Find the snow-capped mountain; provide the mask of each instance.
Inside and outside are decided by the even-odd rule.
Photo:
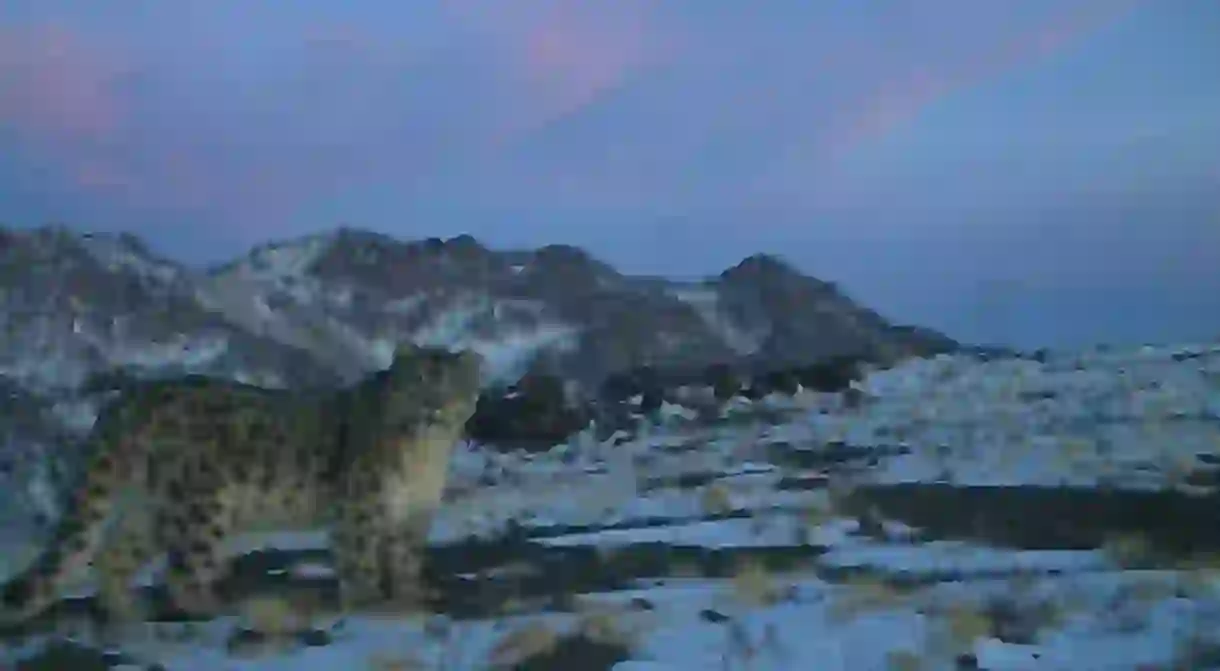
[[[555,244],[531,251],[491,251],[469,236],[404,243],[376,233],[344,229],[336,232],[254,249],[248,256],[208,274],[203,286],[207,296],[229,296],[211,304],[251,329],[336,360],[346,351],[373,364],[383,361],[393,343],[404,339],[477,348],[492,362],[493,376],[510,381],[531,368],[594,383],[610,372],[646,363],[680,367],[749,357],[768,362],[815,359],[832,355],[952,348],[953,342],[937,334],[893,328],[876,314],[853,303],[831,285],[803,276],[775,258],[755,255],[717,277],[700,282],[684,283],[623,275],[577,248]]]
[[[261,246],[223,266],[202,271],[156,256],[131,235],[80,235],[51,226],[31,231],[5,232],[0,240],[0,313],[6,326],[0,338],[0,372],[31,391],[48,392],[77,388],[90,374],[122,367],[139,374],[190,370],[276,385],[325,384],[384,365],[395,343],[405,340],[477,348],[492,362],[489,376],[508,382],[532,368],[595,384],[608,373],[642,364],[682,366],[746,359],[765,364],[811,360],[839,354],[895,355],[950,349],[956,344],[934,332],[892,326],[877,314],[854,303],[831,284],[802,275],[774,257],[754,255],[716,277],[695,283],[625,276],[576,247],[553,245],[530,251],[492,251],[468,236],[407,242],[371,232],[347,229]]]
[[[318,364],[310,352],[285,346],[282,342],[247,329],[201,300],[198,275],[180,265],[153,256],[132,236],[81,236],[59,228],[46,228],[25,232],[0,232],[0,374],[32,393],[55,396],[78,388],[91,374],[122,368],[145,374],[197,371],[271,385],[331,383],[338,376]]]

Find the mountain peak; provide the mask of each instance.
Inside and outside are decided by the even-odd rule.
[[[776,255],[764,253],[757,253],[747,257],[734,266],[723,271],[720,275],[721,279],[729,280],[737,279],[769,277],[773,278],[788,277],[805,277],[793,265]]]
[[[753,266],[787,270],[791,272],[795,272],[790,263],[786,261],[781,257],[777,255],[768,253],[756,253],[744,258],[738,265],[741,266]]]

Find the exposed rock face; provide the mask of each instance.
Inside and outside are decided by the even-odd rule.
[[[859,357],[873,359],[897,359],[909,356],[920,356],[955,349],[956,343],[946,337],[926,329],[890,324],[877,313],[859,305],[847,297],[832,283],[803,275],[779,258],[762,254],[749,257],[720,275],[717,284],[727,314],[739,324],[751,325],[760,335],[757,349],[749,354],[754,360],[767,365],[807,363],[829,357]]]

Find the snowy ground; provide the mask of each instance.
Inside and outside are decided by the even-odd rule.
[[[466,449],[454,460],[452,500],[434,529],[437,612],[337,619],[319,533],[285,533],[251,539],[233,550],[275,549],[246,557],[261,568],[238,615],[207,623],[150,625],[107,658],[61,658],[62,668],[163,667],[172,671],[202,669],[750,669],[1220,669],[1220,509],[1212,474],[1220,465],[1220,348],[1197,347],[984,363],[951,358],[912,362],[864,381],[869,399],[856,410],[816,394],[735,407],[720,423],[698,423],[672,408],[664,423],[616,446],[584,436],[542,455],[498,454]],[[40,634],[12,644],[7,659],[72,652]]]

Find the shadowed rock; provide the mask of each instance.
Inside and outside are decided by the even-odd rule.
[[[474,414],[467,424],[467,436],[478,443],[502,449],[523,449],[533,451],[544,451],[564,442],[588,425],[590,417],[586,408],[572,405],[566,397],[562,380],[552,375],[532,374],[525,377],[516,385],[505,390],[488,390],[481,395]]]
[[[1023,549],[1065,549],[1078,550],[1098,548],[1116,536],[1138,535],[1146,539],[1157,552],[1173,556],[1220,551],[1220,495],[1195,496],[1173,491],[1128,491],[1073,487],[1041,487],[1035,486],[993,487],[911,483],[907,484],[861,486],[848,495],[846,502],[852,509],[866,510],[875,506],[882,515],[925,530],[929,536],[943,538],[971,538]]]
[[[518,671],[569,671],[573,669],[581,669],[589,671],[608,671],[614,668],[618,663],[631,659],[631,650],[622,643],[597,640],[583,633],[563,635],[550,648],[532,655],[511,667]]]

